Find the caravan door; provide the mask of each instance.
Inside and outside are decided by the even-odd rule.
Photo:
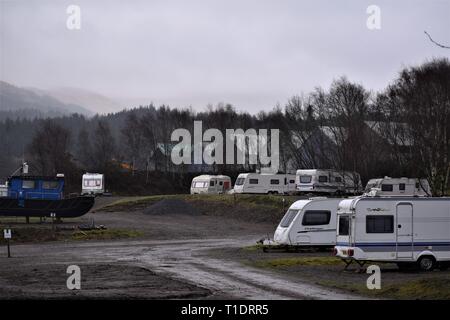
[[[397,233],[397,258],[413,258],[413,207],[411,203],[404,202],[397,204],[396,210],[396,219],[397,223],[396,227]]]

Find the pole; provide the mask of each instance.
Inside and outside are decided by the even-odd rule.
[[[7,246],[8,258],[11,258],[10,247],[10,241],[11,240],[7,239]]]

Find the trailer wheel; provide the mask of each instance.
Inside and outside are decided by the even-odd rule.
[[[425,271],[431,271],[435,268],[436,264],[435,258],[431,256],[423,256],[419,258],[418,262],[418,266],[420,270]]]

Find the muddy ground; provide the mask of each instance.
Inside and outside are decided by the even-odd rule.
[[[262,237],[272,235],[282,211],[276,208],[228,204],[224,206],[214,202],[206,204],[194,199],[187,204],[180,202],[163,202],[148,210],[154,203],[125,206],[121,205],[102,210],[104,206],[122,199],[112,198],[98,198],[94,210],[81,218],[65,221],[57,226],[68,229],[84,224],[106,225],[110,238],[99,237],[95,234],[90,237],[72,237],[69,230],[61,237],[30,242],[28,238],[21,244],[12,241],[12,258],[7,259],[5,245],[0,246],[0,299],[60,299],[106,298],[111,299],[357,299],[365,298],[424,299],[450,298],[450,272],[435,271],[426,274],[415,272],[399,272],[396,266],[391,264],[380,265],[382,272],[382,291],[369,291],[366,286],[367,273],[359,273],[354,265],[346,272],[342,262],[332,257],[331,252],[273,252],[265,253],[254,245]],[[9,226],[16,232],[25,228],[40,229],[39,234],[51,233],[54,227],[50,222],[25,224],[23,219],[0,219],[0,227]],[[66,285],[67,275],[66,270],[69,265],[78,265],[81,270],[81,290],[69,290]],[[189,210],[181,210],[186,206],[190,206]]]

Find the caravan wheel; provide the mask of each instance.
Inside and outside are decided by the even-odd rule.
[[[435,268],[436,264],[434,257],[430,256],[423,256],[419,258],[418,263],[420,270],[425,271],[431,271]]]

